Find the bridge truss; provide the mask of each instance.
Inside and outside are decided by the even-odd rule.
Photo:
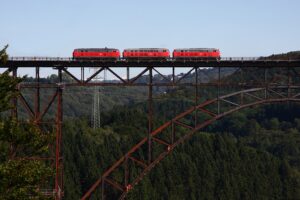
[[[46,193],[53,195],[58,200],[63,198],[63,163],[61,147],[62,139],[63,107],[63,92],[65,87],[88,86],[143,86],[148,88],[148,132],[142,140],[133,147],[122,157],[106,170],[84,195],[81,200],[88,199],[97,189],[102,199],[123,199],[143,178],[147,174],[177,146],[189,138],[195,133],[219,119],[231,113],[244,108],[261,104],[288,101],[300,101],[300,60],[269,60],[237,58],[230,58],[219,61],[178,61],[170,60],[161,62],[155,61],[130,61],[122,60],[114,62],[105,62],[97,60],[81,61],[69,59],[29,58],[11,58],[8,62],[0,67],[11,72],[12,76],[17,77],[19,68],[35,68],[35,80],[31,82],[24,82],[19,84],[20,96],[12,100],[15,108],[11,111],[13,117],[18,118],[18,107],[22,106],[28,115],[26,118],[31,120],[39,126],[50,125],[55,126],[56,140],[53,149],[52,156],[45,158],[53,162],[56,170],[54,184],[54,189]],[[194,106],[155,129],[153,125],[153,87],[174,87],[177,86],[190,86],[194,88]],[[53,83],[45,83],[40,80],[40,68],[51,68],[57,71],[58,79]],[[212,67],[218,70],[212,82],[204,82],[200,80],[199,73],[202,67]],[[113,82],[92,82],[93,78],[105,70],[109,72],[118,80]],[[214,87],[217,97],[200,102],[199,89]],[[29,89],[34,91],[34,101],[30,102],[21,92]],[[234,69],[234,76],[222,76],[222,71],[225,67]],[[130,70],[138,67],[144,69],[134,77],[130,77]],[[160,72],[160,68],[170,68],[173,72],[167,76]],[[85,78],[85,71],[91,67],[99,69]],[[177,68],[186,68],[187,72],[179,77],[176,73]],[[48,91],[48,96],[46,102],[42,102],[41,90]],[[81,69],[76,75],[69,70],[74,68]],[[63,78],[63,74],[67,75],[71,81],[65,82]],[[158,81],[153,79],[154,73],[162,78]],[[55,110],[55,116],[51,117],[49,113],[50,109]],[[117,178],[115,174],[122,175],[123,179]],[[123,69],[126,73],[125,76],[119,72]],[[141,77],[146,77],[146,81],[140,81]]]

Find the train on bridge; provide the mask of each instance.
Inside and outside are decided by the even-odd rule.
[[[133,48],[131,49],[125,49],[122,53],[122,58],[128,60],[159,60],[164,61],[171,57],[171,55],[169,49],[163,48]],[[180,49],[174,49],[172,55],[173,60],[220,60],[220,51],[215,48],[184,48]],[[73,58],[78,60],[83,59],[111,60],[115,61],[121,59],[121,54],[119,50],[114,48],[82,48],[73,50]]]

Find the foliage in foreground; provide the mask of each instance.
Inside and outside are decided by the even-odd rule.
[[[48,151],[48,145],[52,137],[50,133],[46,134],[42,133],[40,129],[35,125],[31,123],[20,124],[14,118],[2,118],[0,121],[0,199],[6,200],[25,199],[48,199],[42,194],[40,189],[46,184],[48,179],[52,176],[53,172],[49,165],[44,161],[33,159],[39,156],[46,155]],[[0,75],[0,112],[6,112],[13,107],[10,102],[11,102],[12,98],[19,96],[16,87],[21,80],[20,78],[11,78],[8,73],[4,73]],[[0,56],[1,62],[5,62],[7,58],[7,55],[4,50],[0,51]]]

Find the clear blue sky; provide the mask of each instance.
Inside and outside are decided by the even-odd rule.
[[[1,0],[0,23],[0,46],[10,44],[8,51],[11,56],[71,56],[72,49],[83,47],[113,47],[121,49],[135,47],[165,47],[171,49],[185,47],[212,47],[219,48],[224,56],[253,56],[266,55],[294,50],[300,50],[300,0],[294,0],[204,0],[147,0],[92,0],[88,1],[79,0]]]

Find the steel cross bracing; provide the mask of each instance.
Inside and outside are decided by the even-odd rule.
[[[112,199],[112,193],[114,198],[122,199],[141,181],[144,176],[178,145],[200,130],[217,120],[231,113],[247,107],[268,103],[287,101],[300,101],[300,61],[251,61],[247,62],[239,61],[231,61],[242,65],[235,68],[235,76],[222,76],[223,67],[228,67],[216,61],[212,62],[217,70],[217,76],[209,83],[201,81],[200,76],[202,61],[181,66],[189,69],[183,76],[176,76],[177,62],[169,61],[169,66],[172,70],[171,76],[164,75],[151,62],[128,65],[123,66],[126,71],[126,78],[111,66],[103,66],[97,62],[99,70],[88,77],[84,75],[85,68],[80,61],[78,66],[67,66],[68,61],[64,64],[49,64],[45,66],[57,69],[58,79],[56,83],[41,83],[40,78],[40,67],[35,67],[36,74],[35,81],[31,83],[22,83],[18,85],[20,96],[12,100],[15,105],[20,104],[28,114],[28,118],[38,125],[54,124],[56,132],[56,140],[54,156],[48,159],[54,161],[56,172],[53,191],[46,194],[53,194],[57,200],[63,197],[63,173],[61,149],[63,115],[62,110],[62,96],[64,87],[81,86],[147,86],[149,90],[148,101],[148,134],[121,158],[109,168],[105,172],[91,187],[81,199],[88,199],[96,190],[100,190],[102,199]],[[153,86],[191,86],[195,87],[194,106],[157,128],[153,129]],[[91,80],[105,69],[116,77],[119,81],[112,83],[93,83]],[[199,92],[201,88],[212,87],[216,88],[216,97],[200,102]],[[19,61],[10,60],[7,64],[0,67],[12,72],[12,76],[17,76],[18,67],[24,67]],[[136,77],[130,77],[130,70],[133,66],[145,67]],[[34,92],[34,103],[30,102],[22,92],[31,88]],[[41,89],[50,92],[48,101],[41,106]],[[73,67],[81,67],[80,79],[68,70]],[[54,106],[56,111],[52,121],[45,117]],[[30,61],[31,66],[36,66],[46,61]],[[153,79],[154,73],[160,75],[162,79],[158,82]],[[66,82],[63,78],[63,73],[69,76],[72,81]],[[13,116],[18,117],[17,105],[12,111]],[[123,173],[122,181],[113,175]],[[143,76],[147,77],[148,82],[138,81]],[[90,67],[91,62],[84,61],[85,65]],[[137,173],[134,169],[140,169]],[[212,65],[207,63],[206,67]],[[29,67],[28,62],[25,67]],[[194,120],[190,120],[191,116]]]
[[[49,186],[48,188],[42,188],[38,189],[45,195],[48,196],[52,196],[56,199],[62,199],[64,193],[63,190],[63,170],[61,150],[62,138],[62,122],[63,120],[62,101],[64,85],[62,83],[62,70],[60,69],[57,70],[58,79],[55,86],[47,87],[43,87],[43,83],[40,82],[40,67],[35,67],[35,77],[34,88],[30,87],[32,90],[32,96],[31,101],[25,96],[23,92],[24,90],[21,86],[21,84],[18,85],[19,95],[12,99],[13,107],[11,114],[20,123],[28,123],[28,120],[32,122],[43,130],[45,130],[45,134],[49,134],[49,125],[55,130],[55,139],[54,144],[49,144],[50,150],[50,156],[44,157],[37,157],[28,158],[26,159],[43,160],[53,166],[55,170],[55,176],[53,181],[53,186]],[[13,77],[17,77],[18,73],[17,72],[18,68],[14,67],[8,69]],[[45,91],[46,90],[47,102],[41,102],[41,90]],[[27,115],[19,117],[18,109],[23,109]],[[51,108],[55,111],[53,115],[49,115],[49,111]]]

